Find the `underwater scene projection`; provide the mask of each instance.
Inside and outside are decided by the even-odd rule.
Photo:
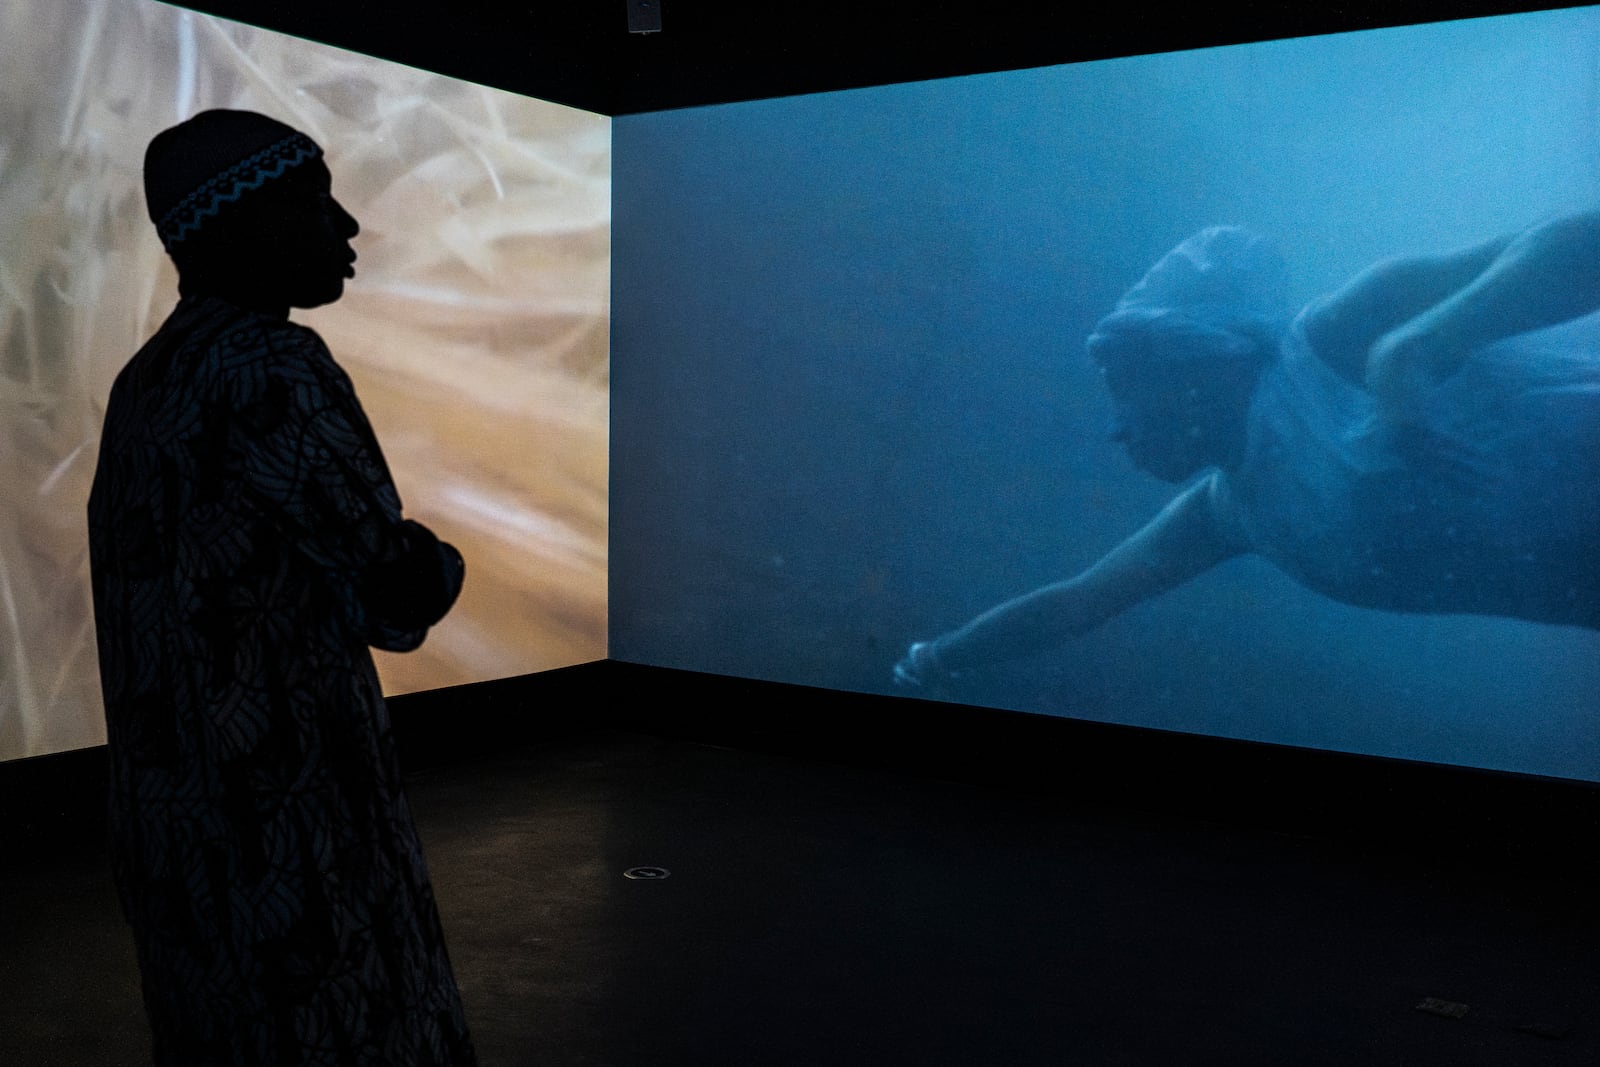
[[[12,0],[0,7],[0,64],[8,83],[0,106],[0,470],[7,506],[0,514],[0,760],[92,745],[104,739],[89,583],[85,511],[107,395],[113,378],[177,301],[176,275],[145,212],[140,180],[144,148],[155,133],[203,109],[222,107],[261,111],[307,132],[325,148],[335,196],[360,220],[358,273],[340,303],[293,316],[318,330],[353,381],[384,450],[407,512],[459,547],[467,561],[467,582],[456,608],[414,654],[376,654],[387,694],[515,675],[602,658],[606,655],[606,557],[610,196],[610,119],[143,0]]]
[[[1600,303],[1600,13],[1582,9],[1283,41],[620,118],[616,121],[610,656],[624,661],[1394,757],[1600,781]]]

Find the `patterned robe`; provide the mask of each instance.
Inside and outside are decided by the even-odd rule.
[[[111,393],[89,511],[95,614],[109,739],[112,863],[123,909],[134,932],[157,1063],[185,1065],[469,1065],[474,1058],[413,820],[403,795],[389,723],[368,648],[413,649],[453,601],[461,583],[461,557],[418,524],[405,521],[385,463],[348,380],[313,330],[205,297],[187,297],[121,373]]]

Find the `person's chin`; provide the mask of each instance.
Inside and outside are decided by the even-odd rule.
[[[327,305],[338,301],[344,295],[345,279],[330,279],[329,282],[314,289],[305,289],[292,302],[295,307],[302,309],[310,309]]]

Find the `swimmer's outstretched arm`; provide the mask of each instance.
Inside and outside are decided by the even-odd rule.
[[[1565,322],[1600,309],[1600,211],[1563,217],[1529,228],[1508,241],[1503,250],[1468,283],[1392,330],[1374,344],[1367,359],[1365,382],[1383,409],[1404,414],[1422,393],[1455,372],[1473,351],[1502,338]]]
[[[895,670],[896,681],[908,687],[935,686],[964,670],[1045,650],[1082,634],[1133,605],[1173,588],[1247,549],[1229,516],[1223,475],[1214,474],[1186,490],[1143,527],[1083,573],[999,605],[960,628],[931,641],[915,643]]]

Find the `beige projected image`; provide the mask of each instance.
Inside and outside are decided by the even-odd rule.
[[[140,178],[144,148],[153,134],[202,109],[224,107],[261,111],[305,131],[326,150],[335,196],[359,219],[357,275],[339,304],[291,316],[317,329],[353,379],[390,464],[407,513],[458,546],[468,561],[467,582],[457,606],[414,654],[376,654],[386,693],[393,694],[526,673],[605,657],[610,199],[610,120],[145,0],[9,0],[0,7],[0,205],[0,473],[7,505],[0,513],[0,761],[103,742],[84,517],[106,397],[115,374],[176,304],[176,276],[144,211]]]

